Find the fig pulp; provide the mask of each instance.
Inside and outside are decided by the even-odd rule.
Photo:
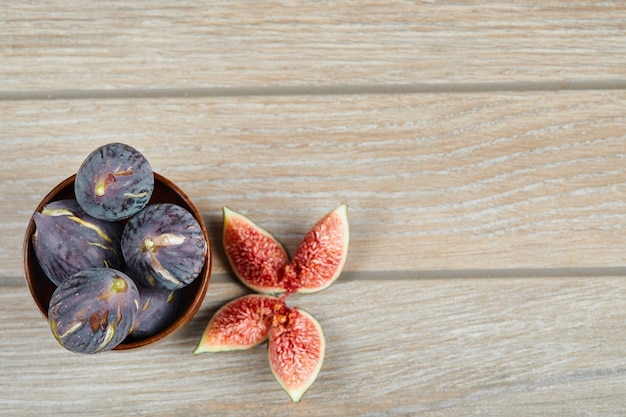
[[[194,353],[248,349],[269,339],[268,351],[271,370],[278,382],[295,403],[300,401],[304,393],[313,383],[322,367],[325,351],[325,338],[320,324],[312,315],[296,307],[289,308],[284,300],[294,292],[316,292],[328,287],[339,275],[346,260],[349,240],[349,231],[346,205],[342,204],[319,221],[311,228],[297,249],[293,260],[289,261],[286,251],[271,235],[244,216],[224,207],[224,227],[223,238],[226,255],[237,277],[250,288],[261,293],[284,293],[280,298],[256,294],[247,295],[230,302],[217,311],[209,322]]]
[[[119,243],[123,227],[116,223],[99,220],[85,213],[75,200],[61,200],[47,204],[41,212],[35,213],[33,218],[36,226],[36,230],[32,237],[32,241],[35,253],[41,267],[45,274],[55,285],[59,285],[67,277],[81,270],[98,267],[120,268],[123,261]]]
[[[192,282],[200,273],[205,263],[208,245],[205,239],[201,226],[191,213],[182,207],[171,203],[157,203],[148,206],[128,220],[124,229],[121,240],[122,252],[128,266],[136,278],[144,285],[154,288],[163,288],[172,290],[181,288]]]
[[[223,208],[224,218],[223,243],[227,257],[237,277],[248,287],[258,292],[268,294],[285,292],[290,293],[298,292],[307,293],[319,291],[331,285],[341,272],[347,256],[349,241],[349,226],[347,216],[347,205],[342,204],[319,221],[309,230],[298,247],[291,262],[284,248],[271,234],[254,223],[246,217],[226,207]]]
[[[294,402],[298,402],[306,391],[313,383],[321,369],[325,353],[325,340],[321,326],[317,320],[307,312],[296,307],[289,308],[284,305],[278,305],[270,332],[268,349],[271,369],[278,382]]]
[[[290,264],[286,267],[284,280],[287,287],[295,287],[299,293],[310,293],[322,290],[331,285],[340,275],[347,257],[349,242],[349,226],[347,216],[347,205],[343,204],[328,214],[314,225],[307,233],[298,247]]]
[[[284,270],[289,261],[287,253],[283,247],[270,233],[258,226],[241,214],[223,206],[224,225],[223,236],[223,243],[227,257],[237,277],[246,285],[255,291],[262,293],[279,293],[285,291],[282,281]]]
[[[141,153],[131,146],[120,143],[110,143],[95,149],[83,162],[77,172],[75,180],[75,193],[77,201],[86,212],[92,216],[104,220],[115,221],[127,218],[138,212],[147,205],[154,190],[154,175],[151,167],[146,158]]]
[[[251,294],[239,298],[226,304],[215,313],[209,322],[194,353],[198,354],[206,352],[212,352],[249,349],[266,341],[268,336],[274,315],[274,308],[279,299],[270,296],[255,294]]]
[[[65,279],[56,289],[51,296],[48,314],[49,323],[54,336],[61,345],[72,352],[90,354],[106,351],[114,348],[126,338],[136,318],[139,304],[139,292],[133,281],[120,271],[110,268],[93,268],[78,272]]]

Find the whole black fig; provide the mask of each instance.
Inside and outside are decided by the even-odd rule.
[[[179,290],[172,290],[160,288],[152,288],[141,285],[139,285],[140,304],[138,314],[134,325],[130,332],[130,336],[134,338],[146,338],[152,336],[165,328],[170,324],[176,316],[180,302],[181,295]]]
[[[120,246],[120,240],[123,228],[120,224],[96,219],[84,212],[75,200],[59,200],[46,205],[41,212],[35,213],[33,218],[37,229],[31,238],[36,256],[43,271],[54,284],[58,285],[67,277],[81,270],[97,267],[104,267],[121,268],[123,261]]]
[[[141,284],[154,288],[179,289],[191,283],[200,273],[206,260],[208,246],[201,226],[191,213],[177,205],[169,203],[157,203],[148,206],[129,220],[124,229],[121,241],[122,252],[127,265]]]
[[[134,282],[125,274],[117,270],[109,268],[93,268],[78,272],[67,278],[59,285],[52,295],[48,312],[48,318],[53,335],[61,345],[72,352],[90,354],[106,351],[112,349],[121,343],[127,336],[136,319],[139,305],[139,292]]]
[[[102,146],[93,151],[84,161],[78,169],[75,180],[75,193],[77,201],[86,212],[92,216],[105,220],[114,221],[127,218],[138,212],[148,204],[154,189],[154,175],[150,165],[145,157],[133,147],[120,143],[112,143]]]

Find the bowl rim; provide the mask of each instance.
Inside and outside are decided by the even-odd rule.
[[[175,320],[162,330],[155,334],[146,338],[138,339],[129,338],[111,350],[121,351],[139,348],[159,342],[181,330],[195,315],[203,302],[210,282],[212,266],[212,247],[207,229],[201,214],[186,193],[170,180],[154,171],[155,187],[159,183],[171,190],[188,206],[187,208],[198,222],[207,243],[207,249],[205,255],[205,263],[198,277],[190,284],[182,289],[197,287],[188,305],[181,310]],[[59,199],[57,195],[67,189],[74,183],[76,175],[75,173],[59,183],[44,196],[31,215],[26,228],[22,249],[24,276],[32,300],[46,321],[48,321],[48,312],[36,289],[36,283],[38,279],[29,267],[34,261],[39,269],[38,261],[35,256],[31,238],[35,231],[34,214],[41,211],[46,204]],[[55,286],[51,281],[47,285]],[[73,186],[70,192],[73,193]],[[151,199],[149,204],[153,204]]]

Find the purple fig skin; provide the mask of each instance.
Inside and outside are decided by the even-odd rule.
[[[50,280],[57,286],[66,278],[81,270],[98,267],[121,268],[123,261],[120,245],[120,241],[123,228],[120,224],[104,221],[94,218],[83,211],[75,200],[59,200],[46,205],[42,212],[33,214],[36,230],[32,237],[32,242],[36,256],[43,271]]]
[[[200,273],[205,263],[208,245],[205,239],[201,226],[189,211],[177,205],[169,203],[158,203],[149,205],[130,219],[127,223],[122,234],[121,243],[122,252],[127,265],[141,284],[152,288],[179,289],[191,283]]]
[[[60,344],[69,351],[77,353],[92,354],[110,350],[119,345],[127,336],[136,319],[139,306],[139,292],[134,282],[125,274],[117,270],[109,268],[94,268],[78,272],[64,280],[53,293],[50,302],[48,317],[52,333]]]
[[[180,291],[165,289],[144,287],[146,286],[138,286],[140,298],[140,304],[137,317],[134,325],[130,332],[130,336],[141,339],[150,337],[167,327],[173,321],[177,314],[180,303]]]
[[[118,221],[129,217],[140,211],[148,204],[154,190],[154,175],[151,167],[146,158],[141,153],[131,146],[120,143],[111,143],[102,146],[93,151],[83,162],[77,172],[75,180],[75,193],[77,201],[86,212],[96,218],[111,221]]]

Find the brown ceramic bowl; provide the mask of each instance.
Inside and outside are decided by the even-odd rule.
[[[198,310],[205,296],[210,279],[212,258],[209,236],[201,215],[188,197],[173,183],[155,172],[155,187],[150,203],[173,203],[185,208],[192,213],[201,226],[208,246],[205,264],[199,276],[188,285],[181,289],[181,301],[177,318],[168,327],[153,336],[142,339],[127,339],[113,350],[123,350],[141,347],[157,342],[178,330],[188,323]],[[31,238],[36,229],[32,216],[26,231],[23,247],[25,278],[29,290],[36,305],[47,321],[49,302],[52,294],[56,287],[47,277],[40,267],[33,248]],[[46,204],[58,200],[75,198],[74,189],[75,174],[60,183],[46,195],[36,208],[35,212],[40,212]]]

